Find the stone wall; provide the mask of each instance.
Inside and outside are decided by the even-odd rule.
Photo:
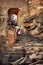
[[[20,22],[22,22],[23,16],[25,15],[25,16],[28,16],[29,13],[28,13],[28,6],[27,6],[27,2],[25,2],[25,0],[0,0],[0,22],[3,23],[5,22],[5,24],[3,25],[8,26],[6,24],[8,19],[8,11],[10,8],[19,8],[20,9],[20,17],[21,17],[21,19]],[[3,21],[2,20],[3,19]],[[5,21],[3,22],[3,21]],[[2,25],[2,26],[4,26]],[[2,22],[1,21],[2,21]]]

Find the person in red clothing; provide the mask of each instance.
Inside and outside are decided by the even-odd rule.
[[[17,31],[17,35],[21,35],[21,32],[20,27]]]
[[[19,28],[17,31],[18,35],[22,34],[21,33],[21,30]]]

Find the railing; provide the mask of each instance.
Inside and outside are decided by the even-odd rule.
[[[12,65],[16,65],[19,64],[20,61],[23,60],[23,57],[19,58],[21,59],[16,60],[16,61],[11,63]]]

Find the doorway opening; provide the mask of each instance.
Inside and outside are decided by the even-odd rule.
[[[19,27],[20,23],[19,20],[20,22],[20,9],[16,8],[10,8],[8,11],[8,18],[9,16],[8,21],[8,25],[14,26],[18,25]]]

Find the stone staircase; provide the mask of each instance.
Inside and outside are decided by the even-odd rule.
[[[17,36],[17,39],[14,45],[13,45],[13,49],[12,50],[8,50],[8,53],[5,54],[3,58],[4,60],[2,60],[3,61],[5,60],[6,62],[5,64],[8,63],[12,64],[13,61],[15,63],[15,59],[17,61],[19,59],[23,57],[23,54],[25,53],[25,55],[29,55],[30,52],[29,51],[30,48],[34,48],[35,50],[38,50],[40,48],[41,49],[41,52],[40,53],[41,55],[43,55],[43,43],[42,43],[43,41],[40,41],[40,39],[34,37],[28,34],[25,34],[23,33],[23,34],[21,34],[20,36]],[[25,61],[24,60],[20,61],[21,64],[18,64],[18,62],[16,63],[16,65],[23,65]],[[26,59],[26,63],[28,63],[29,62],[29,58]],[[23,64],[21,62],[24,61]],[[25,51],[22,50],[25,49]],[[6,60],[6,59],[8,59]],[[39,41],[39,42],[38,42]],[[32,52],[33,53],[33,52]],[[25,57],[24,58],[25,58]],[[27,64],[26,65],[27,65]]]

